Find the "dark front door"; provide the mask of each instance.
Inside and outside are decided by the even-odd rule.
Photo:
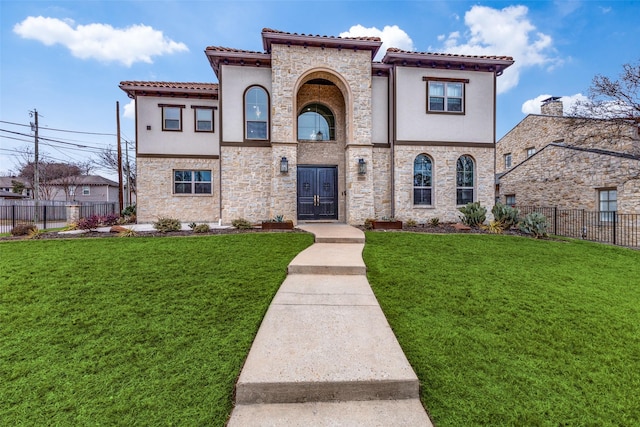
[[[297,167],[297,202],[298,220],[305,220],[338,219],[337,192],[337,167],[301,166]]]

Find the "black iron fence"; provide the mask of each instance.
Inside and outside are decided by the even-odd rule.
[[[14,226],[21,224],[33,224],[37,225],[39,229],[43,229],[63,227],[67,225],[67,209],[64,204],[56,203],[53,204],[42,202],[36,207],[34,202],[28,203],[21,202],[17,204],[0,205],[0,233],[9,233]],[[97,215],[103,216],[117,213],[116,205],[115,201],[114,203],[83,203],[80,207],[80,218]]]
[[[621,214],[613,211],[609,212],[601,211],[589,211],[581,209],[562,209],[555,207],[516,206],[522,216],[532,212],[542,213],[548,220],[548,232],[555,235],[581,239],[622,246],[633,247],[640,247],[640,214]]]

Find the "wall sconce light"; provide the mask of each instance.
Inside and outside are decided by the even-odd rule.
[[[358,174],[361,175],[365,175],[366,173],[367,166],[365,160],[362,158],[361,157],[358,161]]]
[[[284,174],[288,173],[288,161],[286,157],[282,157],[280,161],[280,171],[283,175]]]

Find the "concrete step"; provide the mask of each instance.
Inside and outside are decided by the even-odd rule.
[[[334,275],[366,275],[366,267],[362,258],[363,244],[318,243],[315,243],[296,256],[291,262],[288,267],[288,274],[311,274]]]
[[[288,276],[268,309],[236,385],[236,404],[291,403],[315,401],[385,400],[418,398],[419,382],[400,347],[373,294],[365,276],[302,275],[298,274]]]
[[[314,402],[294,404],[246,405],[235,406],[227,427],[274,427],[279,426],[302,427],[314,426],[318,427],[338,426],[387,427],[434,427],[418,399],[408,399],[404,400],[329,402]]]
[[[327,223],[313,223],[311,224],[298,224],[298,228],[314,234],[316,243],[365,243],[365,237],[362,231],[354,227],[345,224]]]

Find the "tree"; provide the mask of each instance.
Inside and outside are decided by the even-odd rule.
[[[118,162],[117,149],[110,147],[104,149],[99,153],[97,159],[93,161],[95,165],[102,168],[116,172],[118,172]],[[125,180],[124,184],[126,185],[128,175],[128,181],[131,188],[131,192],[135,194],[136,192],[136,162],[131,160],[128,163],[125,159],[123,166],[123,175]]]
[[[58,187],[62,186],[68,198],[71,186],[73,186],[76,177],[82,174],[82,169],[77,165],[73,163],[54,162],[44,159],[40,159],[38,163],[39,177],[40,199],[45,200],[52,200],[57,195]],[[34,182],[35,168],[34,161],[28,160],[19,165],[18,173],[20,177],[25,179],[32,183]]]

